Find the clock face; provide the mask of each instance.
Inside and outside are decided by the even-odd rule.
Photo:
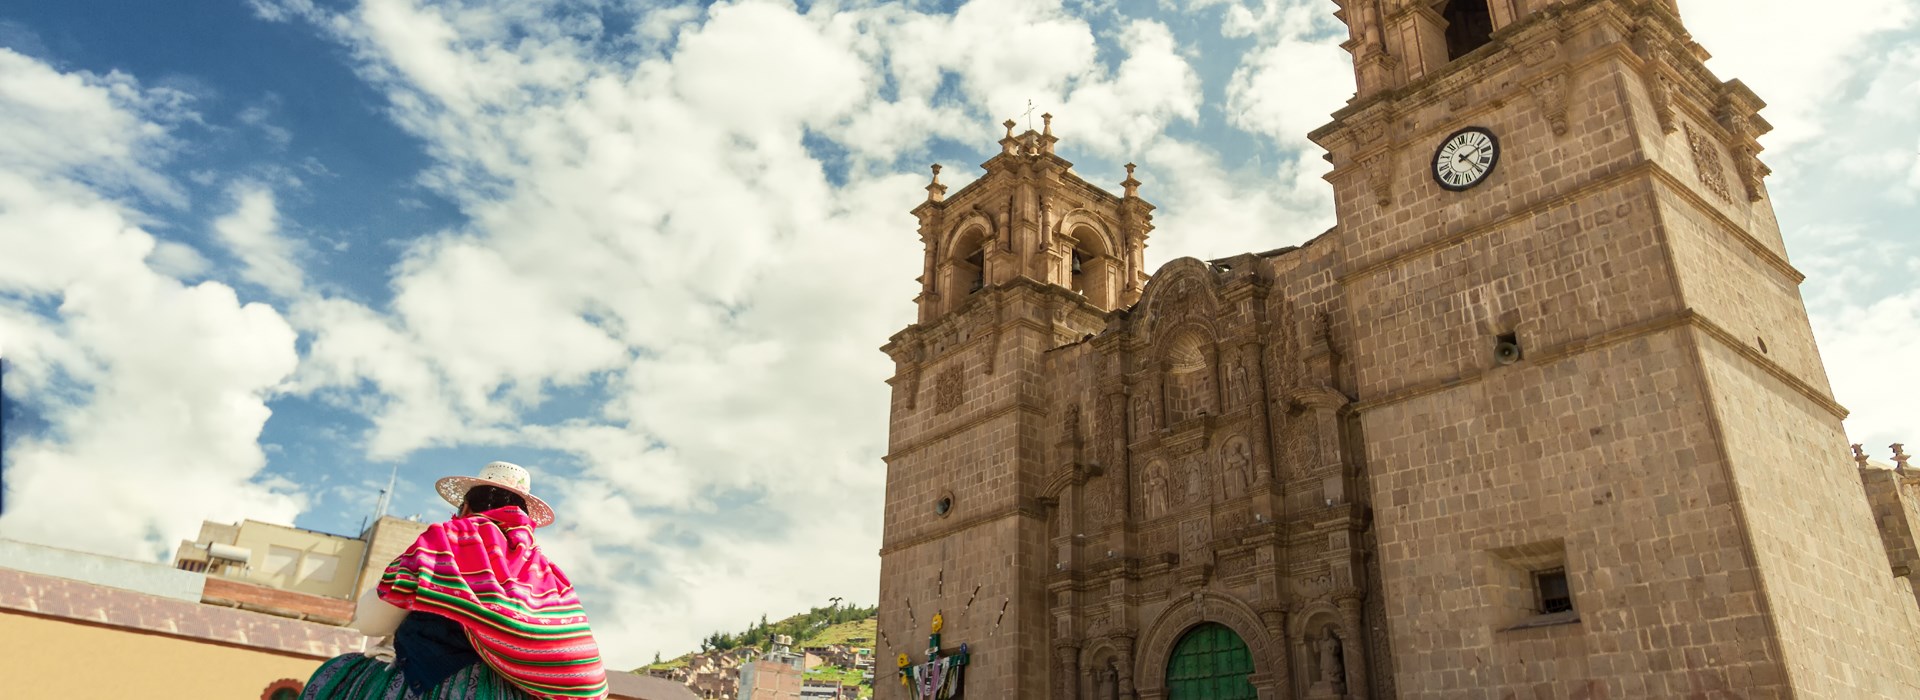
[[[1480,127],[1468,127],[1455,132],[1443,141],[1436,153],[1433,164],[1433,174],[1437,183],[1446,190],[1459,191],[1478,185],[1491,174],[1499,159],[1499,148],[1497,140],[1490,130]]]

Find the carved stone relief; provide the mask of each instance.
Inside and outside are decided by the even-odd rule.
[[[1103,525],[1113,521],[1113,489],[1111,483],[1112,479],[1103,476],[1090,479],[1084,486],[1088,501],[1087,512],[1088,521],[1096,525]]]
[[[1330,573],[1322,573],[1315,575],[1297,578],[1289,582],[1293,595],[1297,601],[1305,602],[1321,598],[1329,594],[1332,589],[1333,581]]]
[[[1154,404],[1150,396],[1142,396],[1133,397],[1134,429],[1134,435],[1139,436],[1144,435],[1154,429],[1155,423],[1153,419]]]
[[[1121,422],[1125,420],[1123,404],[1119,401],[1103,398],[1100,403],[1103,410],[1099,413],[1100,419],[1096,430],[1097,436],[1096,453],[1095,458],[1102,467],[1111,469],[1122,463]]]
[[[963,380],[961,370],[956,366],[949,366],[936,377],[934,388],[934,408],[936,413],[946,413],[959,407],[962,402],[963,394]]]
[[[1385,152],[1364,159],[1360,164],[1369,187],[1375,195],[1377,204],[1384,206],[1391,202],[1391,165]]]
[[[1720,155],[1711,138],[1701,134],[1689,124],[1685,129],[1695,165],[1701,183],[1711,192],[1723,201],[1732,202]]]
[[[1177,492],[1178,496],[1176,502],[1183,506],[1206,502],[1210,496],[1210,477],[1203,457],[1198,454],[1191,454],[1183,457],[1180,472],[1180,488]]]
[[[1567,85],[1567,80],[1563,74],[1555,73],[1529,86],[1528,91],[1536,106],[1549,120],[1553,133],[1557,136],[1564,136],[1569,131]]]
[[[1673,103],[1673,87],[1670,79],[1663,73],[1656,72],[1648,84],[1650,100],[1657,120],[1663,133],[1670,134],[1676,130],[1675,111]]]
[[[1180,552],[1183,563],[1205,561],[1211,554],[1211,546],[1212,536],[1210,519],[1202,517],[1183,521],[1179,524]]]

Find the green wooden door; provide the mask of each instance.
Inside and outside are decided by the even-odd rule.
[[[1257,696],[1248,679],[1253,670],[1251,654],[1245,642],[1229,628],[1217,623],[1205,623],[1187,632],[1175,646],[1167,666],[1168,700],[1252,700]]]

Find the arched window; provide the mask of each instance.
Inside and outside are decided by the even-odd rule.
[[[1448,49],[1449,60],[1455,60],[1489,42],[1493,31],[1492,20],[1486,0],[1449,0],[1441,14],[1447,23],[1445,36]]]
[[[984,253],[986,238],[984,230],[976,226],[962,232],[954,238],[950,251],[952,266],[947,288],[954,294],[954,303],[983,288],[986,282]]]
[[[1176,423],[1209,414],[1219,414],[1214,408],[1214,380],[1209,348],[1205,339],[1189,332],[1175,341],[1169,349],[1167,357],[1166,409],[1169,423]]]
[[[1166,688],[1168,700],[1251,700],[1257,696],[1249,680],[1254,669],[1251,653],[1243,640],[1229,628],[1218,623],[1203,623],[1187,632],[1175,646],[1167,664]]]
[[[1108,297],[1113,267],[1105,237],[1092,226],[1081,225],[1071,230],[1072,248],[1070,256],[1067,286],[1097,305],[1104,307],[1111,303]]]
[[[304,683],[295,679],[287,679],[283,678],[275,681],[267,686],[262,692],[261,700],[297,700],[304,688]]]

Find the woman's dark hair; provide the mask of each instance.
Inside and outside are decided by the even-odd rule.
[[[505,489],[487,485],[476,485],[469,490],[465,499],[465,508],[468,513],[480,513],[508,506],[515,506],[524,511],[528,508],[525,499],[519,495]]]

